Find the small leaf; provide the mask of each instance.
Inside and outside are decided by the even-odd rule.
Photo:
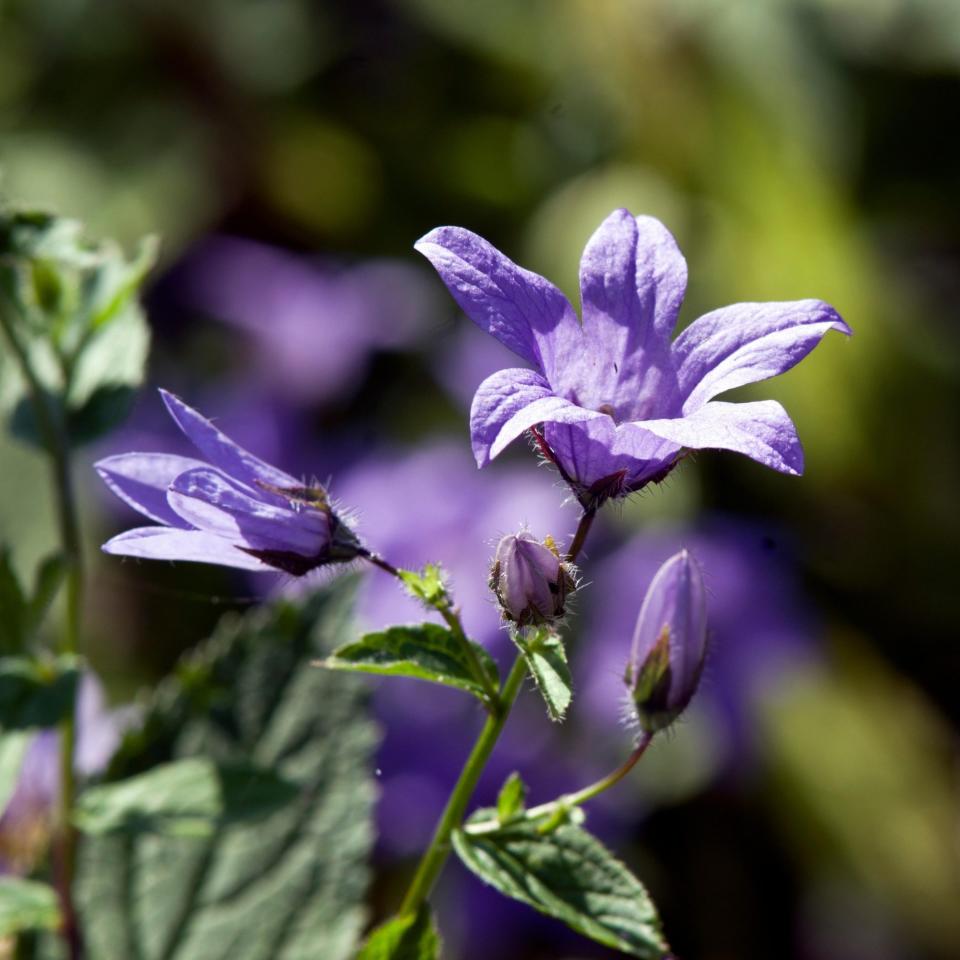
[[[512,772],[504,783],[498,795],[497,802],[497,816],[500,823],[505,824],[522,814],[525,808],[526,786],[517,772]]]
[[[80,660],[75,656],[63,655],[54,659],[35,660],[25,657],[0,657],[0,730],[54,727],[73,710],[80,673]]]
[[[56,553],[43,560],[38,567],[35,579],[34,589],[26,611],[26,630],[29,636],[34,635],[41,625],[65,578],[67,570],[67,562],[62,554]]]
[[[444,581],[443,572],[440,566],[435,564],[427,564],[421,572],[403,570],[399,571],[400,576],[411,596],[425,604],[427,607],[436,609],[449,606],[450,598]]]
[[[0,814],[1,816],[16,788],[22,764],[33,735],[30,731],[18,731],[11,733],[0,734]]]
[[[259,819],[288,804],[299,795],[300,789],[271,772],[248,767],[219,767],[207,759],[191,758],[157,766],[147,772],[117,783],[89,788],[81,795],[75,810],[74,823],[85,833],[97,835],[119,832],[143,832],[179,836],[208,836],[225,824]]]
[[[27,603],[19,580],[13,567],[11,555],[7,546],[3,544],[0,548],[0,653],[15,653],[23,650]]]
[[[42,929],[55,930],[59,926],[60,916],[57,896],[55,890],[47,884],[10,876],[0,877],[0,939],[25,931]]]
[[[471,659],[460,640],[449,630],[437,624],[424,624],[392,627],[385,631],[367,634],[358,641],[339,648],[326,660],[318,664],[327,668],[383,675],[413,677],[462,689],[484,699],[484,687],[475,676]],[[472,641],[467,640],[493,687],[500,685],[497,666],[485,649]]]
[[[514,633],[514,640],[523,654],[529,669],[546,704],[549,716],[554,721],[562,721],[572,699],[572,680],[562,639],[545,628],[540,628],[525,639],[520,633]]]
[[[664,960],[670,950],[662,935],[656,910],[644,887],[622,863],[588,832],[570,823],[562,823],[551,832],[543,833],[534,822],[520,821],[496,830],[475,835],[461,829],[453,833],[453,845],[462,862],[481,879],[505,894],[563,922],[576,931],[604,945],[646,960]],[[493,811],[478,811],[476,816],[488,821]]]
[[[396,918],[385,923],[376,929],[366,941],[357,956],[356,960],[438,960],[440,948],[440,939],[431,917],[428,905],[424,903],[416,915]]]

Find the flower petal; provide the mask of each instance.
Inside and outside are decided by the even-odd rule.
[[[641,421],[632,425],[685,447],[695,449],[725,449],[744,454],[762,464],[783,473],[799,475],[803,472],[803,449],[793,424],[783,407],[777,401],[768,400],[748,403],[709,402],[690,414],[680,418]]]
[[[161,389],[160,393],[171,415],[184,434],[211,463],[230,476],[259,491],[261,483],[282,487],[298,486],[299,482],[288,474],[267,464],[238,445],[215,427],[209,420],[168,392]],[[272,502],[282,502],[282,498],[275,495],[264,495]]]
[[[187,524],[170,507],[166,498],[168,487],[179,474],[205,465],[200,461],[175,455],[159,453],[128,453],[107,457],[94,464],[95,469],[113,493],[133,508],[156,522],[175,527],[188,528]]]
[[[159,560],[201,562],[254,571],[267,572],[273,569],[227,541],[213,534],[195,530],[177,530],[166,527],[150,526],[127,531],[113,538],[103,545],[102,550],[109,554]]]
[[[497,456],[511,442],[532,426],[542,422],[570,423],[609,417],[605,414],[579,407],[553,394],[545,378],[533,371],[517,368],[497,372],[486,379],[477,390],[471,410],[471,437],[476,461],[481,467]]]
[[[239,542],[254,549],[287,551],[307,556],[316,556],[327,546],[329,539],[329,523],[325,514],[309,508],[297,511],[260,501],[250,496],[221,473],[207,466],[181,474],[175,479],[168,493],[168,502],[173,510],[196,528]]]
[[[580,325],[568,300],[553,284],[537,274],[520,267],[481,237],[462,228],[448,226],[434,229],[415,244],[415,248],[430,261],[460,307],[475,324],[495,337],[520,357],[537,367],[552,380],[561,355],[575,349],[582,339]]]
[[[850,335],[852,331],[831,306],[820,300],[808,299],[802,301],[735,304],[711,312],[694,321],[675,341],[673,349],[685,411],[693,411],[720,393],[748,383],[756,382],[781,374],[803,359],[831,328]]]

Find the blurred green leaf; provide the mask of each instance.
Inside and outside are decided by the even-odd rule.
[[[484,699],[486,695],[484,686],[475,674],[473,661],[458,638],[449,630],[437,624],[425,623],[419,625],[399,626],[380,632],[366,634],[358,641],[339,648],[320,665],[329,669],[393,676],[411,677],[458,688]],[[496,664],[484,648],[467,640],[493,688],[500,686]]]
[[[77,804],[74,820],[79,829],[89,834],[104,834],[118,831],[163,833],[172,836],[207,836],[226,823],[262,818],[295,800],[300,794],[298,787],[278,777],[273,771],[244,767],[222,767],[204,758],[190,758],[160,765],[144,773],[119,782],[90,788],[84,791]]]
[[[415,915],[393,919],[380,926],[370,935],[357,956],[357,960],[437,960],[440,954],[440,938],[432,919],[428,905],[424,903]]]
[[[67,564],[63,554],[57,553],[46,557],[39,565],[35,576],[34,589],[26,610],[26,630],[29,637],[33,636],[40,627],[64,580],[67,570]]]
[[[34,659],[20,656],[0,658],[0,731],[53,727],[71,713],[74,707],[81,670],[81,661],[73,655],[64,655],[54,658]]]
[[[23,649],[27,603],[21,584],[13,567],[11,555],[8,546],[4,545],[0,547],[0,654],[18,652]]]
[[[504,783],[498,795],[497,802],[497,817],[500,823],[504,824],[522,814],[524,810],[527,790],[523,781],[517,772],[512,772]]]
[[[0,815],[4,811],[16,788],[23,761],[33,735],[31,731],[17,731],[0,734]]]
[[[133,777],[161,763],[199,758],[221,770],[257,770],[272,778],[259,793],[257,822],[229,817],[220,819],[208,836],[169,836],[129,831],[86,837],[81,849],[77,893],[90,960],[137,957],[141,960],[234,960],[290,960],[306,956],[337,960],[353,958],[364,922],[374,791],[370,770],[375,731],[367,718],[361,684],[351,678],[314,669],[311,661],[326,654],[350,633],[351,582],[340,580],[332,587],[295,602],[281,600],[241,616],[227,615],[212,638],[184,659],[150,699],[141,727],[127,734],[107,772],[111,783]],[[250,778],[242,773],[229,789],[242,803],[242,787]],[[293,788],[286,802],[279,803],[279,782]]]
[[[544,700],[551,720],[558,722],[562,720],[572,699],[572,679],[562,639],[545,628],[538,628],[526,637],[519,633],[514,633],[513,637],[522,654]]]
[[[9,876],[0,878],[0,938],[5,938],[23,931],[43,929],[54,930],[59,926],[60,918],[57,895],[53,888],[44,883]]]
[[[571,823],[562,823],[550,832],[543,832],[537,824],[521,820],[497,830],[475,835],[461,829],[452,834],[454,847],[462,862],[480,878],[502,893],[559,920],[580,933],[607,946],[646,960],[663,960],[669,949],[661,933],[657,912],[644,887],[631,872],[588,832]],[[480,811],[471,820],[490,821],[493,811]]]

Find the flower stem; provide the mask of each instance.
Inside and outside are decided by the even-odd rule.
[[[429,895],[449,855],[451,834],[463,819],[467,805],[504,725],[519,691],[526,673],[525,661],[519,655],[513,665],[499,697],[498,710],[489,716],[462,771],[435,830],[432,840],[420,862],[414,877],[398,912],[399,916],[414,914]]]
[[[571,564],[575,562],[585,542],[597,513],[597,507],[594,506],[585,508],[567,554],[566,558]]]

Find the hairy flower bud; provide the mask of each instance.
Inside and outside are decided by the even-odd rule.
[[[496,595],[505,617],[521,625],[547,622],[563,616],[566,596],[574,586],[567,564],[561,560],[552,540],[542,543],[526,532],[503,537],[498,545],[491,573],[490,584]]]
[[[655,575],[645,596],[635,629],[626,679],[639,722],[644,732],[653,733],[671,724],[688,705],[699,683],[706,653],[706,602],[704,585],[699,567],[684,549],[666,561]]]

